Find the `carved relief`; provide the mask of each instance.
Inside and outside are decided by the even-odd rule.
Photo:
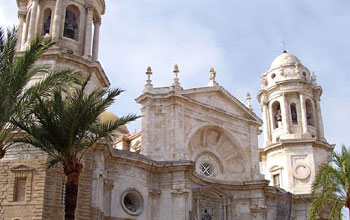
[[[310,166],[305,162],[301,162],[301,161],[295,164],[292,171],[295,178],[303,180],[304,179],[308,178],[310,176],[311,172]]]
[[[245,173],[248,169],[245,168],[248,164],[244,163],[246,156],[244,152],[240,147],[238,142],[234,140],[230,133],[218,127],[211,126],[207,126],[200,129],[194,134],[192,136],[189,143],[189,150],[191,158],[196,162],[196,172],[200,174],[205,175],[201,166],[205,163],[211,164],[212,166],[211,174],[206,176],[214,177],[220,179],[242,179],[244,175],[241,174]]]

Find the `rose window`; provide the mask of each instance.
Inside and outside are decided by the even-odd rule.
[[[201,170],[204,175],[209,177],[213,175],[213,171],[214,171],[212,164],[208,163],[209,162],[204,162],[201,166]]]

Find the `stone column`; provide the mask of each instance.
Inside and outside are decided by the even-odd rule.
[[[198,209],[196,209],[197,219],[200,219],[201,214],[200,209],[200,197],[198,192],[197,198],[197,202],[196,200],[197,206],[196,208]]]
[[[231,220],[232,218],[232,203],[231,199],[229,199],[227,205],[227,216],[228,220]]]
[[[99,36],[101,21],[101,19],[96,19],[98,20],[94,21],[94,31],[93,46],[92,57],[93,61],[97,61],[98,60],[99,44]]]
[[[160,216],[159,215],[159,209],[160,205],[159,198],[160,200],[161,191],[158,189],[150,189],[149,192],[149,198],[150,196],[152,210],[151,211],[151,219],[154,220],[159,220]]]
[[[18,37],[17,41],[16,50],[18,52],[21,50],[23,34],[23,27],[24,21],[26,17],[26,12],[24,11],[18,11],[18,30],[17,35]]]
[[[263,118],[264,124],[263,122],[264,130],[264,136],[265,146],[267,146],[270,142],[271,144],[271,133],[269,120],[268,113],[268,103],[264,101],[262,101],[262,106]]]
[[[39,36],[39,33],[41,33],[41,30],[39,29],[43,28],[38,25],[40,25],[39,23],[40,21],[41,7],[39,3],[37,6],[36,12],[37,10],[36,14],[35,23],[34,27],[35,27],[34,31],[34,35],[32,36]],[[39,2],[39,0],[38,0],[38,4]]]
[[[319,98],[315,100],[316,109],[315,111],[317,115],[317,122],[315,124],[318,128],[318,135],[320,140],[325,140],[324,135],[324,130],[322,117],[320,104],[320,100]]]
[[[37,16],[38,6],[39,0],[34,0],[32,4],[33,4],[32,7],[30,19],[29,28],[28,39],[29,43],[35,38],[36,20]]]
[[[223,199],[223,220],[228,220],[227,217],[227,203],[226,199]]]
[[[93,6],[91,5],[87,5],[87,10],[86,23],[85,40],[84,53],[84,57],[91,57],[91,47],[92,29],[93,11]]]
[[[290,132],[290,127],[288,109],[289,106],[288,103],[286,96],[286,94],[283,94],[282,97],[282,102],[284,103],[281,103],[282,117],[283,125],[285,133],[289,134]]]
[[[190,193],[189,189],[183,188],[178,188],[180,189],[175,189],[171,190],[172,198],[172,204],[173,208],[172,212],[173,212],[172,220],[180,220],[178,219],[188,220],[187,199],[189,191]]]
[[[301,112],[302,128],[304,134],[310,133],[308,131],[307,123],[306,112],[305,96],[302,94],[300,94],[300,102]]]
[[[56,4],[54,14],[53,21],[52,32],[52,36],[53,40],[57,42],[59,40],[60,34],[61,21],[62,13],[62,0],[56,0]]]

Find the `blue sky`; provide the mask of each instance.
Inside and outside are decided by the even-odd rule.
[[[152,79],[154,86],[169,86],[173,80],[172,68],[174,64],[178,64],[180,69],[180,83],[185,88],[205,86],[208,82],[210,65],[214,67],[217,73],[217,81],[245,104],[244,96],[248,90],[253,96],[252,104],[256,113],[261,116],[260,107],[255,97],[260,87],[260,75],[268,69],[273,59],[283,51],[282,39],[286,42],[287,51],[295,55],[311,70],[316,72],[318,84],[322,86],[324,91],[321,102],[326,137],[330,143],[350,145],[350,136],[348,130],[350,123],[350,94],[348,65],[350,64],[350,1],[330,0],[287,1],[281,0],[255,1],[193,0],[189,1],[171,0],[142,0],[136,1],[119,0],[115,1],[107,1],[106,13],[102,19],[100,50],[100,60],[113,86],[123,87],[126,91],[110,109],[118,115],[123,115],[131,112],[140,113],[140,107],[134,100],[142,91],[146,78],[145,72],[148,65],[153,69]],[[10,26],[17,23],[17,8],[14,0],[0,0],[0,26]],[[140,130],[140,120],[129,125],[130,131]]]
[[[209,78],[209,69],[212,65],[217,71],[217,81],[236,97],[245,103],[244,97],[248,90],[253,96],[252,104],[256,113],[261,117],[260,106],[255,98],[260,88],[260,75],[268,69],[273,59],[283,51],[282,39],[286,42],[288,52],[294,54],[311,70],[316,72],[318,84],[322,86],[324,91],[321,102],[326,137],[329,142],[337,145],[337,149],[343,144],[350,145],[349,129],[350,125],[350,74],[348,69],[350,62],[350,1],[340,0],[288,0],[240,1],[226,0],[190,0],[186,1],[174,0],[112,0],[107,0],[106,14],[102,18],[100,50],[100,60],[113,86],[123,87],[126,91],[110,109],[118,115],[123,115],[131,112],[140,114],[140,107],[134,100],[142,91],[146,78],[145,72],[148,65],[153,69],[152,81],[154,86],[170,86],[173,78],[172,70],[173,64],[178,64],[180,69],[180,83],[185,88],[206,86]],[[0,0],[0,26],[10,26],[17,23],[17,10],[15,0]],[[141,121],[129,124],[129,131],[139,130]]]

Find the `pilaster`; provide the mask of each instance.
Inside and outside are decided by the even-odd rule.
[[[16,50],[17,52],[21,51],[22,44],[23,32],[23,28],[24,22],[26,18],[26,11],[18,11],[18,28],[17,37],[18,35],[17,42]]]
[[[33,0],[32,11],[31,11],[29,27],[28,38],[29,45],[31,42],[35,37],[35,32],[37,19],[38,7],[39,0]]]
[[[305,96],[302,94],[300,94],[300,104],[301,112],[302,126],[303,134],[307,134],[309,133],[308,130],[307,124],[306,111]]]
[[[101,23],[101,19],[98,19],[94,21],[94,31],[93,48],[92,57],[93,61],[97,61],[98,59],[99,42],[99,36]]]
[[[62,7],[63,9],[62,1],[64,0],[56,0],[56,4],[54,12],[53,21],[52,34],[53,40],[57,42],[59,40],[60,36],[60,28],[62,13]]]
[[[93,12],[93,8],[92,4],[89,3],[86,7],[87,7],[86,25],[85,38],[84,55],[85,58],[87,58],[91,57],[91,40],[92,30]]]
[[[282,112],[282,114],[283,128],[285,133],[288,134],[290,133],[290,129],[289,116],[289,107],[287,98],[285,93],[283,93],[282,96],[282,103],[280,104]]]

